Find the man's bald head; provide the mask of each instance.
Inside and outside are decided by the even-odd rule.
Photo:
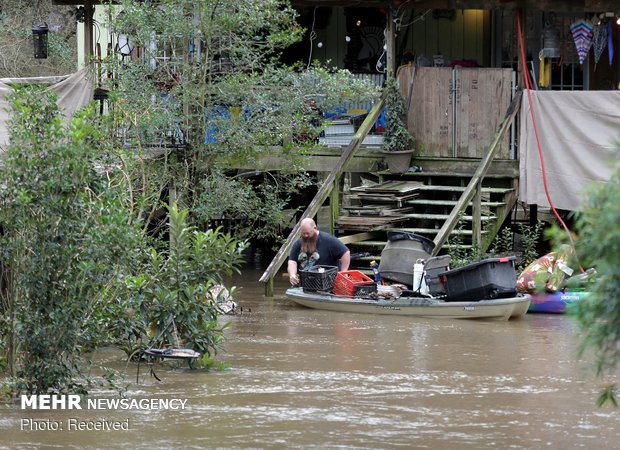
[[[302,251],[306,252],[309,254],[314,252],[317,248],[317,243],[319,231],[318,230],[316,224],[313,219],[309,218],[304,218],[300,223],[300,233],[302,241],[302,246],[301,244]]]
[[[300,230],[302,237],[306,234],[312,233],[316,228],[316,224],[313,219],[309,218],[304,218],[300,223]]]

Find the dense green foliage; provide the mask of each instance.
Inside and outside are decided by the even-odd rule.
[[[13,115],[10,123],[11,141],[0,177],[0,221],[3,233],[1,242],[5,284],[2,291],[2,315],[1,334],[5,344],[8,367],[17,380],[17,390],[38,393],[79,389],[76,378],[81,372],[81,354],[93,347],[101,334],[100,325],[94,318],[98,316],[98,310],[109,301],[127,268],[133,266],[140,257],[141,236],[128,211],[119,199],[122,187],[94,169],[109,167],[111,154],[91,109],[85,109],[65,127],[53,95],[36,90],[21,90],[13,98]]]
[[[601,377],[614,373],[620,360],[620,205],[617,201],[620,197],[620,170],[617,170],[609,181],[591,192],[582,212],[578,214],[576,224],[578,237],[576,247],[582,267],[594,267],[597,272],[589,289],[588,301],[580,302],[575,310],[583,335],[582,350],[593,350],[596,358],[596,374]],[[615,393],[616,386],[611,384],[606,386],[599,400],[599,404],[609,401],[617,405]]]
[[[137,171],[142,168],[136,156],[115,149],[111,146],[105,117],[97,116],[92,107],[85,108],[66,127],[53,95],[40,90],[22,89],[12,97],[13,113],[10,125],[11,141],[0,177],[0,216],[3,271],[0,310],[0,338],[4,352],[2,359],[11,377],[13,393],[85,392],[93,380],[85,375],[89,369],[88,354],[102,345],[113,343],[121,346],[130,354],[148,347],[186,346],[209,356],[215,353],[223,335],[217,302],[226,291],[221,286],[222,277],[238,270],[245,244],[219,230],[199,231],[187,224],[187,211],[173,206],[167,209],[166,240],[150,240],[144,221],[144,199],[135,193],[132,182],[148,176]]]
[[[123,60],[115,56],[106,61],[108,72],[116,75],[111,98],[119,147],[128,146],[147,155],[157,149],[165,157],[155,160],[144,159],[158,176],[149,178],[148,183],[134,183],[155,200],[174,183],[176,201],[191,211],[189,220],[197,224],[206,223],[209,219],[230,218],[237,220],[236,234],[242,237],[272,238],[281,236],[282,227],[287,225],[285,214],[290,197],[314,181],[304,171],[305,150],[314,145],[321,128],[321,113],[350,101],[365,101],[378,97],[378,89],[370,82],[358,80],[345,70],[332,70],[315,66],[301,70],[282,65],[278,59],[280,52],[290,44],[299,40],[304,32],[295,21],[296,13],[285,0],[270,0],[258,2],[250,0],[203,1],[174,0],[160,3],[125,1],[110,11],[111,25],[115,32],[126,34],[141,51],[141,57]],[[264,158],[276,158],[282,170],[268,172],[256,163]],[[230,166],[245,169],[231,171]]]
[[[449,237],[447,242],[448,252],[451,257],[451,267],[456,268],[487,258],[505,256],[516,256],[515,269],[519,272],[540,256],[537,250],[538,245],[541,241],[543,224],[539,221],[534,227],[520,222],[517,226],[521,240],[520,247],[515,244],[515,232],[509,227],[503,227],[495,237],[488,250],[484,253],[479,245],[467,246],[464,241],[464,237],[467,224],[462,213],[453,232]]]
[[[151,249],[148,273],[126,279],[128,286],[133,293],[137,309],[134,317],[125,325],[124,344],[127,351],[132,353],[143,348],[187,347],[206,355],[214,354],[222,338],[223,327],[218,322],[219,311],[217,302],[228,293],[221,285],[223,275],[229,275],[238,270],[243,260],[242,254],[245,244],[218,230],[198,231],[187,223],[187,210],[180,211],[175,204],[168,208],[169,218],[168,228],[170,241],[161,251]]]
[[[77,115],[67,127],[53,97],[40,91],[23,90],[15,96],[10,127],[11,143],[0,179],[0,214],[3,272],[0,336],[6,354],[2,361],[15,382],[13,392],[85,392],[89,384],[87,353],[106,343],[120,344],[129,354],[147,347],[184,346],[209,355],[214,354],[223,335],[217,303],[222,275],[238,270],[245,242],[216,230],[201,231],[209,219],[227,217],[240,220],[235,237],[277,237],[286,223],[288,198],[313,181],[303,169],[304,156],[322,127],[320,113],[348,101],[364,101],[378,97],[374,84],[358,80],[346,71],[312,67],[304,71],[282,66],[278,61],[279,52],[305,32],[295,22],[296,13],[286,1],[229,0],[140,2],[128,1],[109,10],[114,33],[125,33],[142,50],[139,58],[110,57],[102,73],[111,74],[108,115],[98,117],[91,106]],[[288,162],[286,169],[273,174],[256,164],[264,155]],[[232,163],[246,170],[228,170]]]

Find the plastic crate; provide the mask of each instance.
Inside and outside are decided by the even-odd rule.
[[[471,301],[509,297],[516,294],[516,273],[514,265],[515,256],[510,257],[485,259],[478,262],[444,272],[439,275],[447,296],[447,301]]]
[[[338,295],[353,297],[359,297],[366,296],[377,291],[377,285],[370,277],[359,271],[346,271],[342,272],[338,272],[334,283],[333,292]]]
[[[443,285],[440,279],[440,274],[449,270],[450,270],[451,256],[449,255],[441,255],[443,256],[430,257],[425,263],[424,267],[426,284],[428,287],[429,293],[434,296],[444,296],[446,293]]]
[[[335,266],[318,265],[299,272],[301,285],[304,292],[311,292],[322,291],[331,292],[333,288],[337,272],[337,267]]]

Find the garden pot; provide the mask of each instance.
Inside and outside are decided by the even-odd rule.
[[[386,161],[388,168],[391,173],[402,173],[407,172],[410,167],[414,149],[407,149],[409,150],[393,151],[383,151],[385,161]]]

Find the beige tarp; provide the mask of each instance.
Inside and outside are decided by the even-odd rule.
[[[599,183],[608,181],[620,159],[620,91],[530,91],[535,119],[541,145],[548,188],[552,203],[557,209],[579,210],[586,188],[594,183]],[[524,92],[520,118],[520,136],[519,140],[520,166],[519,200],[529,204],[549,207],[543,180],[542,166],[530,111],[530,102],[526,91]]]
[[[59,77],[63,80],[51,85],[47,89],[51,90],[57,93],[58,99],[58,103],[68,121],[74,113],[93,99],[93,84],[86,69],[77,72],[67,77]],[[45,78],[37,79],[6,79],[0,80],[0,152],[4,151],[9,141],[7,126],[7,122],[9,118],[9,106],[6,100],[7,94],[11,91],[11,87],[5,83],[18,84],[26,82],[30,83],[37,82],[45,83]],[[56,80],[60,78],[58,77],[52,77]]]
[[[8,116],[9,114],[7,110],[6,96],[11,92],[11,88],[7,85],[1,82],[0,83],[0,154],[8,143],[9,139],[7,127]]]

